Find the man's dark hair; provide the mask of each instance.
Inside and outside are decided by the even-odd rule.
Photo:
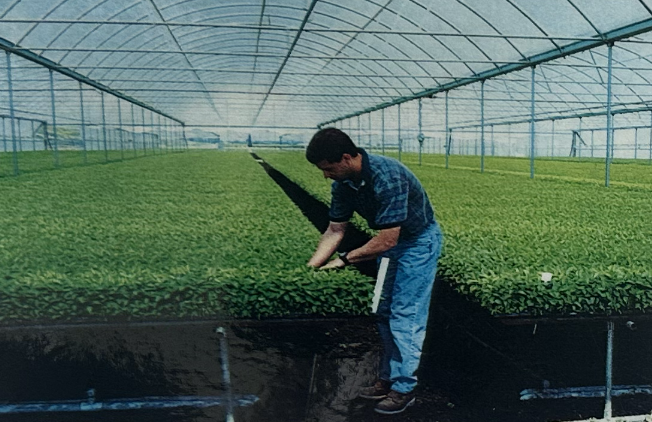
[[[333,128],[326,128],[318,131],[312,138],[306,150],[306,157],[309,162],[316,164],[325,160],[330,163],[340,162],[344,154],[349,154],[353,157],[358,156],[358,149],[348,135],[339,129]]]

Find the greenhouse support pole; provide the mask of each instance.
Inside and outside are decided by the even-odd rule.
[[[169,153],[169,132],[170,128],[169,127],[169,123],[168,119],[164,117],[163,120],[163,125],[164,143],[165,149],[164,151],[166,154]]]
[[[612,131],[611,100],[612,66],[612,55],[613,43],[608,44],[608,64],[607,87],[607,108],[606,112],[607,122],[607,143],[606,148],[605,171],[605,186],[609,188],[610,170],[610,160],[612,137],[613,136]]]
[[[79,82],[80,103],[81,125],[81,139],[83,147],[83,159],[84,165],[88,164],[88,158],[86,140],[86,133],[85,118],[84,105],[83,90],[83,86],[81,82]]]
[[[594,130],[591,130],[591,158],[594,158]]]
[[[7,74],[9,97],[10,119],[11,128],[12,144],[12,150],[13,172],[16,177],[19,173],[18,158],[16,141],[15,126],[15,115],[13,93],[13,85],[11,69],[11,54],[8,50],[6,53],[7,65]],[[4,118],[3,121],[4,124]]]
[[[357,118],[357,146],[360,147],[361,145],[361,124],[360,115],[358,115]]]
[[[532,65],[531,70],[531,110],[530,133],[530,178],[533,179],[534,177],[534,169],[535,147],[535,81],[536,67]]]
[[[111,127],[107,127],[107,139],[108,151],[114,151],[115,149],[115,143],[114,136],[115,134]]]
[[[422,149],[424,138],[424,136],[422,132],[422,100],[420,97],[418,100],[418,135],[417,139],[419,144],[419,166],[423,165],[422,164]]]
[[[2,131],[3,141],[4,151],[6,154],[7,150],[7,145],[6,128],[5,119],[6,118],[2,117]],[[652,143],[652,134],[651,136],[651,145]]]
[[[372,150],[372,138],[371,113],[368,113],[368,140],[369,152],[373,151]]]
[[[165,144],[165,153],[168,154],[169,152],[169,129],[170,131],[169,123],[169,119],[165,118],[164,120],[164,124]]]
[[[450,147],[452,140],[452,132],[449,128],[449,91],[445,91],[445,134],[446,138],[445,147],[446,145],[445,154],[445,168],[448,169],[449,167],[449,163]]]
[[[121,103],[120,98],[117,98],[118,110],[119,133],[120,142],[121,156],[121,160],[124,160],[124,140],[123,127],[122,118]]]
[[[485,161],[485,131],[484,108],[484,92],[485,80],[481,80],[481,93],[480,116],[480,146],[481,152],[480,150],[481,158],[481,173],[484,173]]]
[[[651,111],[650,117],[651,117],[650,127],[650,131],[649,150],[649,158],[648,165],[652,165],[652,113]]]
[[[145,135],[145,115],[144,110],[145,109],[141,108],[141,113],[142,129],[142,133],[141,131],[142,137],[142,141],[144,153],[145,157],[147,154],[147,149]]]
[[[553,118],[552,123],[552,129],[551,148],[551,157],[553,157],[554,159],[555,153],[554,149],[555,133],[555,121]]]
[[[18,135],[17,135],[19,150],[19,152],[23,152],[23,146],[22,129],[22,125],[21,123],[22,119],[18,118],[17,121],[17,129]]]
[[[131,120],[132,132],[131,136],[132,144],[134,152],[134,157],[137,157],[136,135],[135,122],[134,103],[131,103]]]
[[[577,147],[578,153],[578,161],[581,161],[582,153],[582,136],[581,138],[582,130],[582,117],[580,117],[579,120],[578,134],[579,136]]]
[[[218,327],[215,332],[220,335],[220,356],[222,363],[223,382],[226,388],[227,395],[226,412],[226,422],[234,422],[233,410],[234,406],[231,381],[230,375],[227,336],[226,330],[222,327]]]
[[[102,91],[100,92],[101,96],[101,100],[102,122],[102,126],[103,140],[105,156],[105,162],[108,162],[108,156],[107,137],[106,124],[105,101],[104,92]]]
[[[614,321],[608,321],[607,324],[608,333],[607,340],[606,363],[605,404],[604,413],[604,419],[609,420],[612,416],[612,405],[611,401],[613,384],[612,383],[613,357]]]
[[[634,149],[634,157],[635,161],[637,159],[638,141],[638,128],[635,128],[635,132]]]
[[[397,114],[398,118],[398,160],[401,161],[402,146],[401,131],[401,104],[399,103],[397,108],[398,110]]]
[[[185,146],[186,152],[189,148],[188,143],[186,135],[186,127],[184,123],[182,123],[182,138]]]
[[[57,130],[56,117],[55,96],[54,91],[54,83],[53,72],[50,68],[49,72],[50,90],[51,101],[52,123],[53,130],[54,148],[54,161],[55,169],[59,167],[58,142]]]
[[[31,131],[32,147],[32,151],[36,151],[36,144],[35,133],[34,120],[31,120]]]
[[[381,148],[382,154],[384,157],[385,153],[385,108],[381,109]],[[652,127],[651,129],[651,155],[652,153]]]
[[[161,118],[160,114],[157,114],[158,136],[158,137],[160,152],[162,152],[162,137],[161,122]]]

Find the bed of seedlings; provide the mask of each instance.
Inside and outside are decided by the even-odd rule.
[[[318,232],[248,153],[205,151],[163,155],[144,159],[34,173],[0,179],[0,321],[96,318],[176,318],[225,316],[254,317],[305,314],[357,314],[366,312],[374,284],[353,269],[333,272],[313,270],[305,266],[320,237]]]
[[[424,184],[445,234],[444,252],[440,262],[439,274],[445,276],[459,292],[478,302],[494,314],[566,315],[574,313],[595,314],[634,313],[652,309],[652,225],[648,217],[652,211],[652,187],[634,181],[649,179],[647,165],[624,164],[633,175],[628,176],[628,186],[617,185],[607,188],[590,177],[576,177],[584,164],[589,174],[594,163],[545,162],[551,172],[563,176],[567,168],[570,178],[554,177],[529,179],[529,173],[502,171],[481,173],[477,170],[453,167],[447,170],[438,165],[430,165],[427,158],[420,167],[414,156],[407,156],[407,164]],[[323,179],[321,172],[305,160],[301,153],[264,152],[260,156],[323,201],[330,201],[330,181]],[[551,281],[542,281],[542,273],[552,273]],[[634,176],[640,171],[640,179]]]

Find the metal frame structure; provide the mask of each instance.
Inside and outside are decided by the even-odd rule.
[[[234,395],[232,389],[229,364],[228,341],[225,327],[219,327],[214,331],[219,335],[221,368],[223,380],[226,390],[225,396],[207,396],[151,397],[111,399],[102,401],[95,401],[95,389],[87,390],[87,400],[46,401],[4,404],[0,405],[0,414],[12,414],[74,412],[83,412],[149,409],[165,409],[183,407],[205,408],[217,406],[225,406],[227,422],[234,422],[234,407],[249,406],[259,401],[256,395]]]
[[[652,27],[652,10],[644,0],[624,0],[617,10],[565,0],[555,0],[550,9],[517,0],[498,0],[477,4],[461,0],[441,5],[424,0],[357,0],[347,5],[329,0],[238,0],[216,3],[205,0],[118,0],[109,5],[99,0],[91,0],[78,8],[73,0],[58,0],[45,7],[34,7],[36,0],[0,1],[0,47],[16,55],[198,131],[214,128],[236,131],[247,128],[262,131],[282,126],[305,134],[316,126],[323,126],[443,92],[485,94],[482,106],[484,124],[499,125],[519,119],[532,120],[520,112],[530,90],[536,99],[535,121],[575,118],[588,113],[606,114],[604,95],[607,57],[601,49],[616,42],[613,67],[615,73],[612,112],[627,113],[634,107],[648,110],[650,62],[647,58],[652,39],[646,35]],[[458,103],[451,108],[452,128],[482,120],[474,106]],[[443,112],[443,104],[434,100],[424,110],[423,131],[443,130],[444,122],[427,116]],[[34,80],[33,88],[16,90],[22,96],[39,95],[41,77],[34,76],[26,65],[21,80]],[[514,75],[537,65],[536,94],[526,86],[529,78]],[[277,120],[276,115],[293,116],[293,126]],[[56,84],[57,98],[72,88]],[[387,126],[396,126],[395,118],[388,118]]]
[[[625,422],[645,422],[650,420],[651,414],[613,417],[612,408],[612,398],[618,396],[641,394],[652,394],[652,385],[613,385],[613,364],[615,324],[613,320],[608,320],[606,324],[607,326],[607,335],[605,359],[605,386],[600,386],[557,388],[550,388],[546,386],[542,389],[526,389],[520,392],[520,399],[524,401],[536,399],[592,398],[605,398],[605,402],[603,415],[603,419],[592,418],[584,421],[572,421],[575,422],[610,422],[614,421]],[[632,321],[628,321],[628,325],[633,323]]]

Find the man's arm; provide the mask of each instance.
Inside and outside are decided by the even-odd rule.
[[[400,227],[394,227],[392,228],[384,229],[380,230],[378,234],[361,247],[353,250],[348,253],[346,258],[351,264],[369,260],[374,259],[386,251],[394,247],[398,242],[400,231]],[[344,267],[345,263],[340,259],[338,258],[321,267],[322,269],[339,268]]]
[[[348,223],[346,222],[340,223],[330,222],[328,227],[322,236],[315,252],[307,265],[317,268],[321,267],[333,254],[342,241]]]

